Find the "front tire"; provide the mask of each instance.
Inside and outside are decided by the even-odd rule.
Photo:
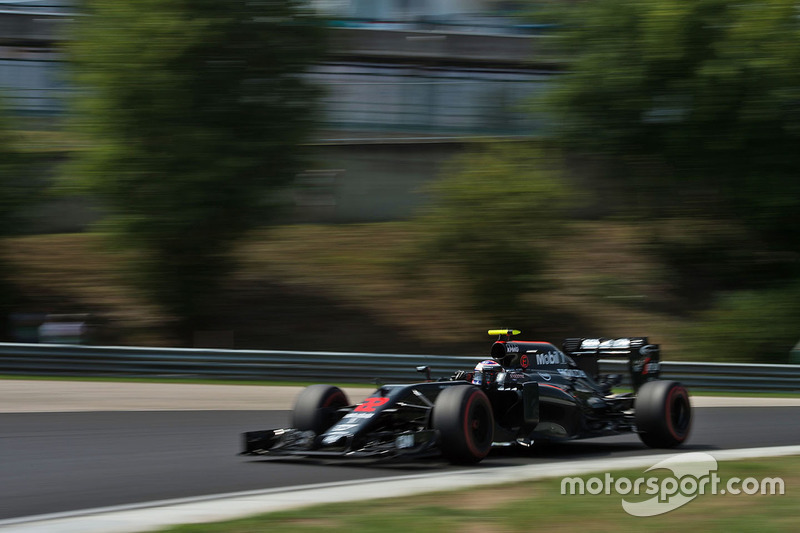
[[[305,431],[310,430],[316,434],[320,434],[327,430],[340,419],[341,415],[337,410],[349,404],[347,396],[340,388],[328,385],[312,385],[302,390],[295,402],[292,418],[292,427]]]
[[[652,381],[644,383],[639,390],[635,403],[635,417],[639,436],[643,443],[650,447],[657,448],[670,448],[680,445],[687,439],[691,427],[692,413],[688,392],[684,386],[674,381]]]
[[[452,463],[461,464],[475,464],[488,455],[493,441],[494,419],[491,404],[485,393],[479,388],[465,385],[448,387],[441,392],[437,398],[434,406],[432,423],[434,428],[439,431],[440,437],[439,445],[443,455]]]

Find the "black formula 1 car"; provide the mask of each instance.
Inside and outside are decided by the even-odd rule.
[[[410,384],[383,385],[359,405],[351,405],[342,389],[327,385],[313,385],[301,391],[294,408],[291,428],[245,432],[243,454],[271,456],[362,457],[418,456],[439,453],[455,464],[477,463],[487,456],[493,446],[530,446],[534,441],[580,439],[634,432],[650,447],[667,448],[684,443],[690,431],[692,414],[688,391],[679,382],[659,380],[660,348],[643,337],[608,339],[571,338],[564,341],[562,350],[547,342],[513,341],[519,330],[489,330],[499,337],[491,348],[490,358],[479,362],[474,369],[457,371],[448,379]],[[620,383],[622,375],[599,375],[599,358],[627,357],[633,392],[613,394],[612,387]]]

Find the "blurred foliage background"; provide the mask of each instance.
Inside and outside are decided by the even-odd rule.
[[[430,200],[412,220],[370,225],[281,226],[280,193],[309,162],[307,146],[314,134],[322,89],[301,75],[326,53],[323,26],[293,1],[143,1],[134,4],[89,0],[66,52],[79,91],[68,130],[76,142],[56,189],[91,195],[107,216],[97,228],[114,254],[99,251],[92,236],[62,261],[103,261],[112,277],[98,278],[97,266],[74,270],[69,291],[50,282],[60,269],[31,239],[6,238],[5,263],[27,274],[3,274],[11,290],[29,294],[26,302],[47,302],[49,291],[72,294],[72,306],[102,303],[112,322],[145,314],[159,321],[141,319],[112,340],[123,343],[191,344],[195,331],[206,329],[233,331],[240,347],[404,351],[451,353],[484,348],[486,327],[514,326],[536,337],[649,335],[668,349],[667,358],[784,362],[797,339],[800,314],[800,153],[796,149],[800,128],[800,25],[794,1],[771,0],[743,3],[726,0],[606,0],[525,2],[521,22],[547,23],[550,31],[543,57],[564,65],[543,94],[526,108],[545,129],[535,140],[471,143],[426,191]],[[18,193],[38,153],[18,149],[9,121],[0,118],[0,215],[5,235],[16,223],[7,218],[26,206]],[[303,346],[287,336],[286,331],[303,331]]]
[[[0,98],[0,318],[0,327],[7,328],[7,317],[18,303],[19,296],[15,285],[10,280],[12,276],[12,266],[4,255],[3,238],[15,234],[14,228],[18,226],[21,212],[33,202],[35,187],[34,180],[36,169],[36,158],[27,153],[23,147],[24,143],[20,135],[21,126],[17,124],[14,116],[7,111],[4,101]]]
[[[561,178],[563,165],[557,149],[548,150],[536,143],[499,143],[470,152],[454,161],[441,179],[430,187],[433,200],[415,220],[422,228],[417,261],[412,263],[416,269],[429,265],[446,264],[460,271],[473,304],[498,320],[537,320],[525,303],[526,296],[542,289],[541,273],[548,258],[548,244],[566,230],[564,223],[571,200],[580,196],[569,189]]]
[[[98,231],[107,232],[113,246],[137,251],[128,261],[130,279],[177,319],[186,339],[213,319],[216,290],[232,269],[231,248],[244,232],[268,221],[276,189],[286,186],[303,167],[302,145],[313,130],[318,90],[300,75],[321,55],[324,43],[319,30],[303,12],[299,2],[283,2],[153,0],[131,4],[105,0],[89,0],[67,49],[77,85],[82,88],[75,100],[73,129],[88,146],[76,153],[60,185],[65,188],[75,187],[98,200],[108,214]]]
[[[703,340],[705,350],[723,345],[748,358],[781,359],[797,339],[797,312],[791,294],[795,294],[800,246],[800,183],[797,144],[800,131],[800,56],[796,46],[800,33],[796,3],[784,0],[742,3],[719,0],[684,2],[638,0],[621,2],[599,0],[555,6],[552,13],[565,30],[558,33],[562,52],[570,57],[569,72],[546,99],[547,110],[553,114],[552,131],[568,150],[592,161],[600,182],[617,184],[617,195],[628,198],[633,214],[657,222],[649,248],[669,268],[672,284],[682,298],[682,311],[699,311],[691,337]]]

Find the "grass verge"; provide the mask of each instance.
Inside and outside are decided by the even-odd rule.
[[[348,531],[353,533],[409,531],[439,533],[443,531],[476,532],[529,532],[535,530],[596,532],[615,531],[679,531],[684,530],[720,532],[739,531],[780,532],[797,530],[797,510],[800,506],[800,456],[720,463],[717,471],[723,488],[733,477],[762,479],[780,476],[784,481],[784,495],[704,494],[675,510],[659,516],[642,518],[629,515],[622,508],[620,494],[578,495],[561,495],[561,479],[550,479],[493,487],[427,494],[401,498],[318,506],[293,511],[276,513],[222,523],[180,526],[166,530],[172,533],[240,533],[261,531],[282,532]],[[659,474],[631,470],[614,472],[613,478],[665,477]],[[624,496],[628,501],[642,501],[652,496]],[[588,480],[597,473],[578,477]]]

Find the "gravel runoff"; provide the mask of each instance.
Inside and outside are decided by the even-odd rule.
[[[302,387],[292,386],[275,386],[154,383],[24,380],[0,380],[0,413],[46,412],[197,410],[289,410]],[[763,398],[694,396],[691,403],[697,407],[750,407],[800,406],[800,397],[790,398]],[[352,402],[359,402],[368,396],[373,389],[367,388],[344,388]]]

